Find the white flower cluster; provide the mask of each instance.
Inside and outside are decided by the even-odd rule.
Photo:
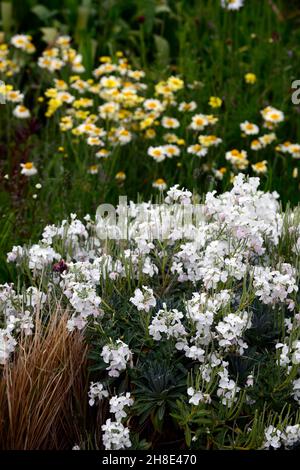
[[[16,340],[17,335],[21,332],[27,335],[31,335],[34,328],[34,316],[46,302],[47,296],[36,288],[32,286],[28,288],[18,295],[12,285],[4,284],[0,286],[0,316],[4,327],[1,331],[1,363],[4,364],[8,360],[10,355],[14,350],[17,343]]]
[[[92,406],[97,402],[95,401],[101,401],[103,398],[108,397],[108,391],[104,389],[104,385],[99,382],[93,383],[95,382],[91,382],[90,387],[90,389],[88,393],[89,401],[89,405]]]
[[[106,450],[117,450],[131,447],[131,443],[129,433],[129,429],[122,424],[122,420],[127,416],[126,408],[132,406],[133,402],[129,392],[124,395],[116,395],[110,398],[109,402],[110,408],[110,413],[114,414],[115,421],[112,421],[111,418],[107,419],[105,424],[101,428],[103,432],[102,438],[103,444]],[[88,394],[89,400],[89,405],[93,406],[97,401],[101,402],[104,398],[108,398],[109,394],[101,382],[91,382]]]
[[[290,336],[294,331],[292,327],[288,333],[290,334],[285,338],[285,342],[279,342],[275,345],[275,349],[279,351],[279,362],[280,366],[286,368],[286,373],[289,374],[293,366],[298,366],[299,366],[300,362],[300,340],[296,340],[292,341]],[[297,372],[298,377],[292,383],[292,392],[291,394],[295,401],[300,404],[300,368],[298,367]]]
[[[110,406],[110,413],[114,414],[115,416],[116,421],[120,421],[125,418],[126,418],[127,414],[125,410],[126,407],[130,407],[133,403],[133,399],[131,397],[129,392],[128,391],[125,395],[117,396],[117,395],[112,397],[109,402]]]
[[[218,334],[217,339],[220,347],[226,351],[236,349],[238,350],[239,354],[243,354],[245,349],[249,346],[242,340],[242,336],[245,330],[251,327],[250,315],[245,311],[240,313],[236,314],[231,313],[227,315],[216,325],[216,329]]]
[[[134,296],[130,298],[130,300],[136,307],[139,311],[143,311],[148,312],[151,308],[156,306],[156,301],[152,289],[146,286],[142,286],[142,290],[140,289],[136,289],[134,293]]]
[[[132,364],[132,354],[130,350],[126,344],[122,340],[118,339],[115,344],[109,344],[104,346],[102,350],[101,354],[103,361],[110,365],[105,369],[109,371],[108,375],[112,377],[118,377],[122,371],[126,369],[128,363]]]
[[[200,403],[211,403],[211,398],[209,394],[201,392],[200,390],[196,391],[193,387],[189,387],[187,391],[187,393],[191,398],[189,399],[189,403],[198,406],[199,404]]]
[[[12,251],[7,254],[7,258],[8,262],[15,262],[18,264],[20,264],[23,258],[27,258],[28,266],[32,271],[34,275],[42,271],[51,265],[55,260],[60,260],[60,255],[50,246],[42,244],[34,244],[28,249],[17,246],[13,247]]]
[[[113,422],[111,419],[107,419],[106,423],[100,427],[103,432],[102,439],[105,450],[119,450],[131,447],[130,435],[129,428],[125,427],[122,423],[117,421]]]
[[[215,317],[220,309],[224,307],[229,303],[231,298],[229,290],[221,290],[221,291],[211,296],[205,292],[199,293],[197,292],[193,293],[192,298],[185,303],[187,314],[187,318],[190,319],[197,329],[197,341],[206,346],[210,343],[214,336],[211,330],[214,322]]]
[[[221,398],[221,402],[225,405],[230,406],[238,399],[238,393],[240,389],[234,380],[229,378],[228,366],[228,362],[223,361],[222,365],[222,369],[218,372],[219,378],[220,376],[218,387],[219,387],[217,391],[217,396]]]
[[[181,322],[183,318],[183,314],[176,309],[168,310],[165,302],[162,309],[160,309],[152,320],[151,324],[149,326],[149,332],[152,337],[157,341],[158,341],[162,338],[162,334],[165,334],[168,339],[173,338],[178,339],[184,337],[186,333],[185,329]]]
[[[254,275],[253,284],[256,295],[264,304],[274,305],[280,302],[286,302],[292,311],[294,308],[294,303],[287,297],[291,294],[298,291],[295,275],[295,270],[287,262],[281,266],[281,271],[277,270],[272,270],[268,267],[254,267]]]
[[[16,341],[6,329],[0,329],[0,364],[4,365],[7,361],[8,360],[10,355],[14,350],[17,343]]]
[[[97,295],[94,287],[88,284],[74,283],[69,282],[66,290],[65,288],[64,293],[69,300],[76,313],[73,314],[71,319],[68,322],[68,328],[71,332],[76,326],[79,330],[85,327],[87,321],[88,316],[98,317],[100,315],[101,311],[99,307],[101,303],[101,298]]]
[[[282,430],[272,425],[270,425],[266,428],[264,432],[265,440],[262,448],[268,449],[272,448],[277,449],[281,448],[282,446],[287,449],[300,444],[300,424],[294,425],[288,425]]]

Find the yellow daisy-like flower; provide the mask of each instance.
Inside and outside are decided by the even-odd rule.
[[[244,77],[246,83],[249,84],[255,84],[257,80],[257,78],[255,74],[253,73],[246,73]]]
[[[99,59],[100,62],[103,63],[110,63],[112,61],[111,57],[107,56],[101,56]]]
[[[156,131],[154,129],[150,128],[148,128],[145,133],[145,138],[147,139],[151,139],[155,138],[156,134]]]
[[[211,96],[209,100],[209,105],[213,108],[218,108],[222,106],[222,99],[218,97],[214,96]]]
[[[184,84],[183,80],[178,77],[174,76],[171,76],[167,81],[167,85],[169,86],[172,91],[176,91],[183,88]]]

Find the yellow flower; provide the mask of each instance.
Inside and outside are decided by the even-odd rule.
[[[86,111],[80,110],[75,112],[75,117],[79,119],[85,120],[89,115],[89,111]]]
[[[214,96],[211,96],[209,100],[209,105],[213,108],[218,108],[222,106],[222,99],[218,97]]]
[[[84,108],[89,107],[93,105],[93,101],[91,99],[85,98],[79,98],[73,102],[73,107],[76,109],[78,109],[82,107]]]
[[[56,97],[58,92],[57,89],[53,88],[50,88],[46,90],[45,95],[46,97],[50,98],[54,98]]]
[[[111,57],[107,56],[101,56],[99,59],[100,62],[105,63],[110,63],[112,61]]]
[[[245,78],[245,82],[248,84],[254,84],[256,82],[257,78],[255,74],[253,73],[246,73],[244,77]]]
[[[299,168],[295,167],[294,166],[292,174],[293,178],[297,178],[298,176],[298,169]]]
[[[155,138],[156,134],[156,131],[154,129],[150,128],[148,128],[145,133],[145,138],[150,139]]]
[[[118,182],[121,182],[125,180],[126,178],[126,174],[122,171],[120,171],[116,173],[115,178]]]
[[[63,103],[59,100],[54,98],[52,98],[49,100],[47,112],[45,114],[46,117],[51,117],[59,107],[61,107]]]
[[[263,161],[257,162],[257,163],[252,165],[252,168],[255,173],[260,174],[265,174],[267,171],[267,161],[265,160]]]
[[[88,170],[88,173],[93,175],[98,173],[98,169],[97,165],[91,165]]]
[[[173,91],[176,91],[183,88],[184,84],[183,80],[178,77],[174,76],[172,76],[168,78],[167,83],[168,87]]]

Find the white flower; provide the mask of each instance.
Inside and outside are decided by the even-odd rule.
[[[8,360],[10,355],[14,350],[17,343],[16,341],[7,330],[3,329],[0,329],[0,364],[4,365]]]
[[[243,132],[247,135],[255,135],[259,133],[259,128],[258,126],[254,124],[249,122],[250,121],[244,121],[244,122],[240,124],[240,127]]]
[[[164,116],[161,123],[164,128],[170,129],[174,129],[179,127],[180,125],[179,121],[177,119],[170,117]]]
[[[110,400],[109,402],[110,406],[110,413],[114,414],[115,416],[116,421],[120,421],[127,416],[127,413],[123,410],[127,407],[131,407],[133,403],[133,399],[130,397],[130,393],[128,392],[127,391],[126,395],[117,396],[113,396]]]
[[[103,443],[105,450],[118,450],[128,448],[132,447],[131,446],[130,436],[129,429],[123,426],[122,422],[112,422],[111,419],[107,419],[105,424],[101,426],[103,433],[102,437]]]
[[[181,102],[178,107],[178,110],[181,112],[190,112],[195,110],[197,106],[196,102],[194,101],[190,101],[192,102]]]
[[[41,271],[50,265],[56,260],[58,260],[61,258],[59,254],[55,252],[53,248],[49,246],[42,246],[38,244],[33,244],[29,250],[28,257],[28,265],[31,270],[35,272],[37,271]]]
[[[156,147],[150,146],[147,151],[148,155],[152,157],[155,161],[160,162],[162,162],[166,157],[165,150],[164,146],[158,146]]]
[[[148,312],[151,308],[156,306],[156,301],[151,288],[144,286],[142,286],[142,290],[138,288],[134,291],[134,296],[129,299],[131,303],[133,303],[139,311],[145,310],[143,311]]]
[[[294,341],[292,345],[293,354],[292,355],[292,363],[298,365],[296,364],[300,364],[300,341],[298,340],[299,341]]]
[[[273,270],[269,267],[262,267],[258,266],[254,268],[254,275],[253,284],[256,296],[265,304],[275,304],[281,302],[289,303],[288,295],[298,291],[298,287],[296,282],[294,270],[291,265],[285,263],[280,267],[281,271],[277,270]]]
[[[211,403],[211,398],[209,394],[204,393],[204,394],[200,391],[195,391],[193,387],[189,387],[187,391],[187,393],[191,398],[189,399],[189,403],[194,405],[197,406],[202,402],[203,403]]]
[[[206,116],[202,114],[197,114],[192,117],[192,121],[190,125],[191,128],[196,131],[200,131],[204,129],[209,123],[209,122]]]
[[[35,49],[31,42],[31,36],[22,34],[17,34],[12,37],[10,41],[13,46],[17,48],[31,53],[34,52]]]
[[[217,392],[217,396],[221,398],[221,403],[229,407],[238,399],[237,395],[240,390],[235,381],[229,378],[228,368],[227,370],[228,363],[223,361],[223,367],[218,374],[220,377]]]
[[[234,348],[242,355],[244,351],[248,346],[242,339],[243,332],[247,329],[251,327],[250,315],[246,311],[236,314],[231,313],[225,316],[216,326],[216,330],[218,334],[217,339],[221,348],[228,350]]]
[[[112,377],[118,377],[122,371],[126,369],[128,361],[130,364],[132,360],[132,354],[127,345],[119,339],[118,339],[115,344],[109,344],[104,346],[102,350],[101,356],[102,356],[104,362],[110,365],[105,369],[108,370],[108,375]]]
[[[174,338],[178,339],[185,336],[186,332],[184,327],[181,322],[182,317],[183,319],[183,314],[176,309],[168,310],[166,304],[163,304],[163,309],[159,310],[155,316],[152,320],[149,326],[149,333],[157,342],[162,338],[162,334],[166,334],[167,338]]]
[[[95,404],[96,400],[101,401],[103,398],[108,397],[108,391],[104,389],[104,385],[99,382],[93,383],[95,382],[91,382],[90,387],[90,389],[88,393],[89,398],[89,405],[92,406]]]
[[[13,115],[18,118],[23,119],[29,118],[30,116],[31,115],[29,110],[23,105],[18,105],[13,111]]]
[[[74,309],[79,315],[82,319],[87,319],[87,317],[92,316],[96,318],[103,313],[100,309],[101,299],[97,294],[94,285],[87,284],[80,282],[67,282],[64,292],[70,303]]]
[[[163,111],[164,107],[162,103],[159,100],[155,99],[146,99],[143,104],[144,108],[148,111],[152,111],[159,114]]]
[[[221,6],[226,9],[231,11],[238,10],[243,6],[244,2],[244,0],[221,0]]]
[[[36,174],[37,174],[38,171],[32,162],[28,162],[24,164],[22,162],[20,165],[22,169],[20,173],[26,176],[32,176]]]
[[[271,447],[274,449],[279,449],[281,446],[281,441],[282,433],[279,429],[275,428],[272,424],[266,428],[264,432],[265,440],[263,446],[265,449],[269,449]]]
[[[271,106],[268,106],[262,110],[261,113],[265,121],[272,124],[276,124],[281,122],[284,121],[284,113],[281,111]]]
[[[297,401],[298,404],[300,404],[300,377],[292,382],[293,387],[293,391],[292,395],[295,401]]]
[[[168,144],[163,146],[164,152],[167,158],[172,158],[175,156],[179,156],[180,154],[180,150],[178,146],[172,144]]]
[[[116,130],[115,134],[118,141],[121,145],[124,145],[128,143],[132,140],[132,133],[123,127],[121,127]]]
[[[203,156],[207,155],[208,151],[207,147],[205,147],[199,144],[196,144],[192,145],[187,148],[187,152],[191,154],[195,155],[199,157],[205,157]]]
[[[21,262],[22,258],[24,255],[24,251],[22,247],[20,246],[14,246],[11,252],[7,253],[7,262],[15,262],[19,264]]]
[[[300,442],[300,424],[295,424],[297,425],[289,425],[287,426],[282,434],[281,439],[283,444],[285,448],[289,448],[299,444]]]
[[[168,190],[167,195],[165,199],[166,204],[172,204],[176,203],[181,204],[189,204],[191,203],[192,193],[189,191],[183,188],[184,189],[179,189],[179,185],[175,185]]]
[[[253,387],[254,383],[254,376],[251,374],[250,373],[247,377],[246,383],[246,387],[249,388]]]

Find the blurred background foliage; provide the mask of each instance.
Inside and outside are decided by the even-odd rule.
[[[1,17],[0,28],[7,34],[19,32],[25,32],[33,35],[35,44],[42,38],[49,44],[58,33],[71,34],[84,58],[84,63],[89,73],[93,66],[96,53],[112,54],[119,50],[126,51],[134,64],[145,68],[150,64],[156,64],[160,69],[168,66],[175,67],[189,78],[195,79],[195,73],[201,71],[200,63],[205,59],[207,69],[211,62],[216,62],[222,80],[222,55],[225,59],[225,46],[231,46],[233,51],[243,41],[248,42],[247,34],[252,27],[254,34],[270,35],[276,41],[283,40],[286,46],[293,43],[295,34],[300,40],[300,32],[294,26],[291,30],[291,22],[300,25],[300,5],[298,0],[247,0],[244,8],[239,12],[238,17],[227,13],[219,7],[220,0],[21,0],[3,0],[1,4]]]

